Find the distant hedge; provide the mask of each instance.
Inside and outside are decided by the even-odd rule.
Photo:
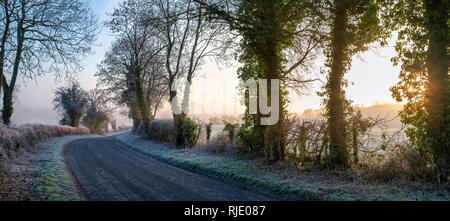
[[[30,147],[35,145],[39,142],[51,137],[57,137],[69,135],[73,135],[88,134],[90,133],[89,129],[82,127],[74,127],[57,125],[57,126],[50,125],[34,124],[27,124],[29,125],[16,126],[18,127],[0,125],[0,161],[13,157],[15,153],[22,149]]]

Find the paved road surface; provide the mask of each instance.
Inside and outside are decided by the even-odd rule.
[[[237,200],[244,201],[275,200],[272,198],[251,192],[206,176],[197,174],[162,162],[121,145],[115,141],[114,136],[101,138],[79,139],[68,144],[63,153],[67,164],[85,200],[125,200],[176,201],[233,201]]]

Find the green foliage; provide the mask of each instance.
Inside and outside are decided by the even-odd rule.
[[[88,104],[89,100],[87,92],[82,89],[78,81],[72,81],[65,87],[61,87],[57,89],[55,93],[55,97],[53,101],[54,109],[61,113],[64,117],[60,120],[60,124],[67,125],[75,127],[79,126],[79,122]]]
[[[426,62],[426,46],[428,42],[426,35],[425,22],[423,18],[425,11],[423,1],[405,1],[390,5],[389,12],[386,16],[396,19],[391,20],[392,29],[398,30],[398,39],[395,46],[397,56],[391,59],[394,65],[401,65],[401,70],[399,76],[399,82],[391,88],[392,95],[398,102],[407,101],[400,115],[402,123],[413,126],[406,129],[406,133],[413,144],[420,148],[425,148],[427,133],[426,135],[427,115],[425,105],[425,90],[427,81]]]
[[[233,143],[234,139],[236,135],[236,130],[239,125],[238,124],[234,124],[227,122],[223,122],[225,123],[225,127],[224,127],[223,131],[226,132],[231,143]]]
[[[191,148],[197,144],[199,137],[201,129],[201,126],[200,126],[191,119],[189,118],[184,118],[182,122],[182,127],[181,131],[184,142],[183,144],[185,148]]]
[[[379,3],[377,1],[369,0],[360,1],[356,4],[351,1],[336,1],[328,2],[325,7],[325,20],[328,21],[330,33],[325,42],[326,67],[330,70],[327,79],[327,83],[319,95],[324,97],[323,101],[325,108],[325,116],[328,122],[328,131],[330,151],[327,157],[327,164],[332,167],[341,166],[348,166],[349,160],[349,155],[347,145],[350,139],[347,120],[350,108],[350,101],[346,99],[344,88],[349,83],[345,80],[344,75],[350,68],[352,56],[368,49],[368,44],[381,39],[383,45],[388,34],[381,29],[379,17]]]
[[[292,47],[296,31],[301,21],[311,14],[310,9],[310,4],[304,1],[269,1],[251,0],[251,1],[239,1],[239,9],[236,16],[239,18],[240,24],[238,31],[242,37],[238,60],[242,65],[238,70],[238,77],[244,81],[251,79],[277,79],[280,81],[279,102],[279,120],[276,125],[266,126],[261,126],[259,123],[262,116],[258,114],[252,117],[247,111],[244,117],[244,120],[247,126],[241,128],[242,136],[241,141],[248,147],[246,130],[251,127],[253,131],[253,139],[261,139],[250,146],[259,145],[265,149],[265,153],[266,161],[271,162],[283,160],[286,138],[282,132],[282,126],[286,112],[287,98],[288,91],[286,90],[287,73],[283,73],[287,62],[285,51]],[[248,110],[248,100],[250,95],[244,90],[241,91]],[[272,99],[269,94],[268,100]]]
[[[293,113],[287,117],[286,122],[284,126],[284,130],[287,135],[287,145],[286,145],[288,161],[292,163],[294,167],[301,169],[308,168],[319,165],[322,160],[322,154],[325,150],[323,139],[325,136],[326,121],[321,120],[301,119]]]
[[[104,134],[105,131],[103,131],[104,125],[108,123],[109,119],[107,115],[108,114],[103,111],[99,110],[95,104],[91,104],[87,110],[85,115],[82,120],[82,124],[90,129],[91,133],[100,134]]]
[[[357,109],[359,110],[353,110],[352,114],[349,118],[349,125],[351,133],[351,146],[353,150],[353,155],[352,155],[354,164],[357,164],[359,160],[358,152],[359,148],[359,143],[358,136],[363,135],[371,128],[375,126],[375,124],[371,121],[370,120],[363,117],[361,110]],[[384,132],[382,136],[384,140],[385,135]]]
[[[207,141],[209,141],[211,137],[212,127],[212,123],[210,123],[206,125],[206,137]]]
[[[175,115],[173,116],[175,137],[175,145],[179,147],[184,147],[185,145],[185,140],[183,136],[184,132],[183,131],[183,123],[186,118],[186,115],[182,114],[178,115]]]
[[[400,80],[396,85],[391,88],[392,95],[398,102],[407,101],[400,115],[402,123],[410,126],[405,133],[420,153],[433,155],[434,163],[438,172],[444,180],[448,180],[450,173],[450,119],[449,115],[450,109],[450,81],[448,73],[449,59],[450,32],[449,27],[450,2],[446,0],[424,0],[418,1],[406,0],[386,4],[387,12],[384,19],[389,21],[389,27],[393,30],[398,30],[398,38],[395,47],[398,55],[392,59],[394,65],[401,65]]]
[[[237,153],[244,154],[262,155],[262,148],[261,141],[262,143],[261,133],[257,132],[257,128],[250,124],[246,123],[244,123],[238,127],[236,135],[237,139],[236,150]]]

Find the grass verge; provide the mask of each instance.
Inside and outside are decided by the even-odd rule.
[[[443,191],[405,188],[401,188],[394,185],[384,184],[370,184],[346,180],[346,177],[332,171],[310,171],[300,172],[285,165],[264,165],[259,161],[233,155],[213,154],[192,150],[182,150],[170,147],[150,141],[141,139],[138,135],[124,134],[116,137],[119,142],[128,147],[142,153],[173,165],[191,170],[203,174],[216,177],[228,182],[234,182],[253,190],[275,196],[280,199],[285,200],[342,200],[346,201],[355,200],[449,200],[448,192]]]

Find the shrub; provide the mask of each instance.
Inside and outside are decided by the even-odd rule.
[[[259,133],[255,133],[255,129],[254,127],[247,124],[242,124],[242,125],[238,127],[236,135],[237,139],[236,150],[237,153],[243,154],[247,154],[251,153],[256,154],[260,154],[261,152],[261,142],[260,144],[261,139],[258,136]]]
[[[105,111],[99,110],[99,109],[95,104],[91,104],[82,120],[82,124],[90,129],[91,133],[102,134],[103,134],[108,131],[104,131],[104,126],[106,125],[107,127],[109,120],[108,116]]]
[[[185,118],[182,122],[182,136],[184,139],[184,147],[187,148],[191,148],[197,144],[199,137],[201,129],[201,126],[199,125],[189,118]]]
[[[62,119],[60,120],[60,124],[64,125],[68,125],[76,127],[79,126],[79,122],[87,106],[89,101],[88,97],[88,93],[81,88],[79,82],[75,81],[70,81],[67,86],[58,88],[55,93],[55,97],[53,101],[54,109],[58,111],[62,115]]]
[[[158,142],[174,144],[175,140],[174,133],[174,122],[171,120],[154,120],[150,122],[149,132],[147,135],[148,138]]]
[[[431,156],[421,152],[413,145],[409,143],[403,143],[401,144],[397,144],[391,149],[383,155],[387,159],[373,157],[379,161],[369,164],[365,172],[367,176],[371,179],[385,181],[402,178],[409,180],[423,180],[431,178],[433,170],[433,164],[431,163]]]
[[[207,144],[200,148],[201,151],[219,154],[220,153],[233,153],[234,151],[234,145],[230,143],[229,137],[228,135],[222,132],[212,138],[210,142],[207,143]]]
[[[206,138],[207,142],[210,141],[212,129],[212,123],[210,123],[206,125]]]
[[[163,143],[176,144],[176,140],[175,135],[177,132],[175,129],[174,120],[153,120],[150,124],[148,133],[144,135],[144,129],[142,124],[136,129],[135,133],[146,136],[146,138],[159,142]],[[187,148],[191,148],[197,144],[201,130],[201,126],[188,118],[186,118],[181,121],[181,128],[179,132],[183,140],[182,145]]]
[[[238,126],[238,124],[234,124],[227,122],[223,122],[225,123],[225,127],[224,127],[223,131],[226,132],[231,143],[233,143],[235,135],[236,135],[236,130]]]
[[[0,126],[0,161],[13,157],[15,153],[23,149],[28,148],[35,145],[39,142],[51,137],[56,137],[68,135],[83,134],[89,134],[89,129],[82,127],[58,126],[54,126],[38,124],[31,125],[23,125],[18,127],[6,126]]]

